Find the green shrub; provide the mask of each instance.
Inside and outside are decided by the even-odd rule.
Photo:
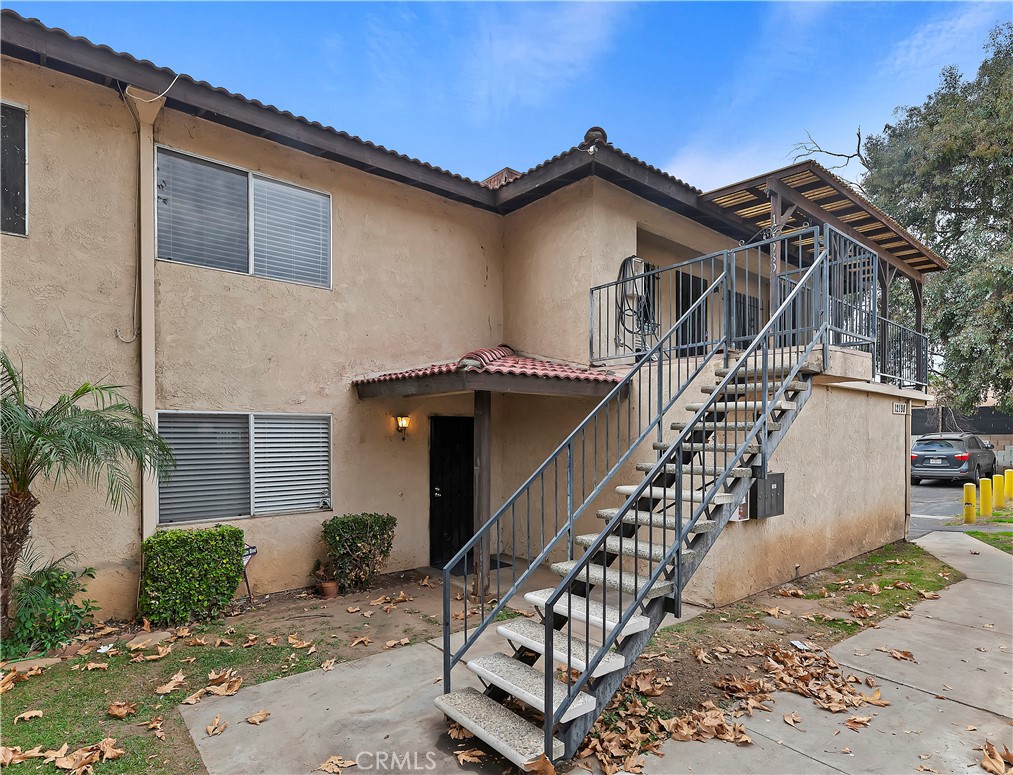
[[[143,565],[138,606],[139,614],[155,625],[176,625],[215,617],[225,610],[235,594],[242,577],[242,557],[245,545],[243,531],[235,527],[219,525],[208,529],[176,529],[161,531],[142,542]]]
[[[329,548],[328,556],[334,567],[335,577],[342,592],[364,589],[386,562],[391,551],[397,520],[389,514],[349,514],[342,516],[336,516],[323,523],[323,538]]]
[[[75,555],[69,554],[43,565],[39,563],[39,556],[27,548],[21,559],[21,572],[12,589],[12,605],[13,615],[10,638],[3,644],[3,658],[19,657],[36,650],[47,651],[69,642],[84,625],[91,623],[93,611],[99,610],[89,598],[75,603],[75,598],[87,590],[81,580],[95,577],[94,568],[75,571],[65,568],[65,563],[73,559]]]

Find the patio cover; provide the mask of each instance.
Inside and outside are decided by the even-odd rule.
[[[805,222],[828,223],[870,248],[884,261],[917,282],[922,282],[924,274],[947,269],[947,263],[895,221],[854,190],[851,186],[815,161],[809,160],[702,194],[701,198],[749,223],[759,231],[772,227],[772,199],[780,199],[782,208],[793,208],[781,224],[781,233],[786,234],[802,228]]]

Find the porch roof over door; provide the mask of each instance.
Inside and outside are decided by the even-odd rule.
[[[703,194],[701,198],[750,223],[760,231],[772,226],[771,194],[780,195],[783,209],[791,209],[791,215],[784,221],[782,233],[787,234],[815,221],[828,223],[870,247],[886,262],[894,266],[904,274],[920,282],[925,273],[947,269],[947,262],[832,172],[811,159]]]
[[[505,344],[496,347],[475,349],[457,360],[437,362],[414,368],[379,373],[358,378],[352,382],[359,398],[424,396],[450,393],[486,391],[490,392],[583,397],[605,397],[622,378],[611,371],[587,368],[529,355],[521,355]]]

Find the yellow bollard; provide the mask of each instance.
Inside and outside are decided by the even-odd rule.
[[[993,514],[993,503],[992,480],[988,478],[982,478],[979,483],[980,491],[980,512],[983,517],[991,517]]]
[[[994,507],[997,509],[1005,508],[1006,498],[1004,493],[1005,489],[1004,484],[1004,476],[1001,474],[994,474],[992,478],[993,482],[993,491]]]
[[[1005,472],[1005,497],[1013,507],[1013,468],[1008,468]]]
[[[966,483],[963,488],[964,492],[964,524],[976,524],[976,489],[974,483]]]

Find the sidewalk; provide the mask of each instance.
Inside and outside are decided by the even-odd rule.
[[[915,773],[921,765],[928,772],[961,773],[978,771],[984,738],[1013,747],[1013,647],[1013,557],[958,532],[933,532],[915,542],[968,577],[940,593],[940,598],[919,603],[910,619],[893,617],[839,644],[830,651],[846,673],[875,678],[889,707],[863,706],[853,713],[830,714],[799,694],[775,693],[772,713],[759,712],[740,718],[754,744],[740,747],[714,741],[706,743],[668,741],[662,748],[664,758],[648,757],[644,772],[655,775],[764,773],[768,775],[808,775],[812,773]],[[850,715],[873,716],[868,727],[855,732],[843,725]],[[879,648],[911,651],[918,663],[894,659]],[[794,728],[784,723],[782,717],[796,711],[803,721]]]

